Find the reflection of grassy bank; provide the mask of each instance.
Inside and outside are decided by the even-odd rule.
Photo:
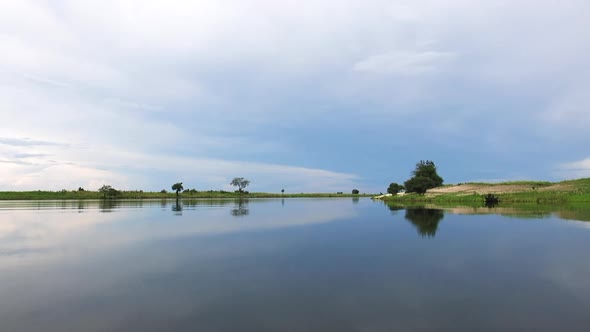
[[[415,202],[405,203],[390,201],[385,202],[391,210],[406,208],[422,207],[432,209],[440,209],[455,214],[469,215],[496,214],[510,217],[523,218],[546,218],[554,216],[564,219],[583,221],[590,221],[590,205],[581,203],[551,204],[524,203],[508,204],[504,204],[494,207],[484,207],[481,203],[475,204],[452,203],[448,202],[440,204],[432,203],[419,203]]]
[[[324,193],[305,193],[293,194],[255,193],[241,194],[233,192],[219,191],[201,191],[190,193],[184,193],[179,196],[183,199],[197,198],[284,198],[307,197],[317,198],[330,197],[369,197],[373,194],[360,194],[356,195],[348,194]],[[19,192],[0,192],[0,200],[62,200],[66,199],[70,200],[99,199],[103,199],[103,194],[98,192],[92,191],[21,191]],[[171,193],[132,191],[120,191],[116,198],[119,199],[167,199],[176,198],[176,193]]]
[[[519,193],[500,193],[494,194],[503,203],[526,203],[549,204],[558,204],[582,202],[590,202],[590,193],[558,192],[521,192]],[[480,194],[457,194],[453,193],[449,194],[425,195],[421,196],[416,194],[408,194],[401,196],[393,196],[384,198],[384,200],[389,201],[408,203],[415,202],[444,204],[447,203],[464,203],[479,204],[483,203],[486,195]]]

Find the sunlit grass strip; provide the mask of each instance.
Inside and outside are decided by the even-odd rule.
[[[492,183],[476,182],[468,182],[462,183],[460,184],[471,185],[492,186],[514,185],[518,185],[525,186],[523,185],[534,187],[544,187],[549,186],[555,184],[555,183],[544,181],[508,181],[506,182],[496,182]]]

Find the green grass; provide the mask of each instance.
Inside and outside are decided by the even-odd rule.
[[[183,199],[194,198],[284,198],[307,197],[370,197],[374,194],[360,194],[356,195],[350,194],[324,193],[300,193],[296,194],[264,193],[240,193],[221,191],[199,191],[194,193],[182,193],[178,196]],[[104,199],[103,194],[93,191],[21,191],[17,192],[13,191],[0,192],[0,200],[65,200]],[[120,191],[116,199],[172,199],[176,198],[175,192],[169,193],[134,191]]]
[[[533,187],[544,187],[549,186],[554,184],[555,183],[544,181],[508,181],[506,182],[489,183],[479,182],[469,182],[458,184],[459,185],[465,184],[468,185],[493,186],[510,185],[524,185]]]
[[[467,184],[484,186],[515,185],[525,185],[531,188],[521,192],[507,193],[499,193],[495,194],[500,200],[501,204],[527,203],[544,204],[554,204],[575,203],[590,202],[590,178],[582,178],[584,179],[569,180],[555,183],[542,181],[520,181],[497,183],[464,183]],[[408,194],[401,196],[394,196],[383,198],[388,201],[408,203],[418,202],[438,204],[451,203],[460,203],[479,204],[483,203],[485,195],[479,194],[468,194],[464,193],[453,193],[421,196],[416,194]],[[536,190],[552,186],[553,185],[562,185],[553,190]],[[532,186],[537,189],[532,190]]]

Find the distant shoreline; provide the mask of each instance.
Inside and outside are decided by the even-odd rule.
[[[119,191],[117,197],[107,197],[102,193],[95,191],[0,191],[0,201],[21,200],[89,200],[112,199],[138,200],[145,199],[176,199],[177,195],[173,193],[150,192],[134,191]],[[190,193],[182,193],[178,195],[178,199],[236,199],[259,198],[337,198],[346,197],[350,198],[361,197],[372,197],[376,194],[327,193],[299,193],[295,194],[265,193],[239,193],[216,191],[201,191]]]

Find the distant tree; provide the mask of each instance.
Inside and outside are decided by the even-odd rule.
[[[103,185],[98,191],[103,194],[103,198],[116,198],[120,193],[120,192],[109,185]]]
[[[444,182],[443,178],[438,175],[436,166],[434,162],[429,160],[422,160],[417,163],[415,169],[412,173],[414,177],[425,177],[431,179],[433,183],[433,187],[432,188],[441,186]]]
[[[164,189],[163,188],[160,192],[160,193],[164,193],[164,194],[168,192]]]
[[[436,187],[433,180],[427,177],[421,176],[416,176],[404,182],[404,185],[408,193],[409,192],[414,192],[420,195],[424,195],[428,189]]]
[[[230,184],[231,185],[238,188],[238,192],[242,193],[244,188],[246,188],[250,183],[250,181],[245,179],[242,177],[237,177],[232,180]]]
[[[359,190],[357,189],[353,189],[352,192],[353,195],[358,195],[359,194]]]
[[[114,189],[109,185],[104,185],[98,189],[99,192],[103,194],[103,198],[106,198],[107,195],[111,189]]]
[[[400,192],[399,191],[404,189],[404,186],[396,183],[390,183],[389,187],[387,189],[387,193],[394,195],[395,195]]]
[[[285,190],[286,189],[281,189],[281,193],[284,194]]]
[[[84,188],[80,187],[78,189],[79,192],[85,191]]]
[[[183,182],[179,182],[172,185],[172,190],[176,192],[176,196],[178,197],[179,196],[179,192],[183,190],[184,189],[182,183]]]

